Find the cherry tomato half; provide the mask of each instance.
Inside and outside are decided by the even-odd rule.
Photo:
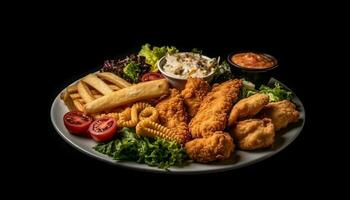
[[[155,80],[164,78],[162,74],[154,72],[148,72],[150,73],[146,73],[142,76],[141,81],[143,82]]]
[[[87,131],[89,127],[93,120],[92,117],[89,116],[82,112],[78,111],[73,111],[66,113],[63,118],[64,119],[64,123],[69,132],[73,134],[82,135],[88,135]]]
[[[107,141],[113,137],[116,133],[117,129],[117,123],[115,118],[109,117],[102,117],[104,118],[99,118],[97,119],[92,123],[91,124],[88,131],[93,139],[98,142],[102,142]]]

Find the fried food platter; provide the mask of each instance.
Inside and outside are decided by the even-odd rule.
[[[210,173],[235,169],[250,165],[269,158],[284,149],[296,139],[302,130],[305,122],[305,112],[303,104],[294,92],[281,82],[273,78],[259,89],[242,89],[251,83],[244,80],[245,76],[235,77],[228,77],[225,73],[225,80],[216,82],[218,78],[214,76],[214,84],[210,84],[211,80],[205,78],[197,77],[203,94],[197,91],[198,95],[196,99],[188,98],[189,89],[196,90],[192,84],[197,84],[192,79],[183,85],[179,84],[172,84],[176,79],[167,73],[159,75],[153,72],[147,72],[138,78],[131,76],[126,77],[114,72],[110,71],[110,61],[103,67],[109,69],[86,75],[61,91],[53,101],[51,109],[51,119],[54,127],[60,136],[69,144],[83,153],[96,159],[118,166],[137,170],[164,173],[189,174]],[[83,132],[80,130],[84,124],[79,124],[79,131],[76,126],[82,119],[89,122]],[[123,66],[133,68],[131,72],[137,71],[135,67],[124,63]],[[150,63],[150,70],[153,63],[146,59],[146,63]],[[211,66],[215,59],[208,61]],[[123,69],[124,73],[131,71]],[[167,47],[169,53],[171,48]],[[141,50],[139,54],[144,55]],[[206,72],[201,71],[202,75]]]

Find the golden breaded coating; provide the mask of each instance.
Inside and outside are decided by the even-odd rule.
[[[171,92],[169,96],[161,101],[156,105],[156,108],[159,114],[159,122],[164,126],[174,131],[178,134],[180,134],[184,136],[190,140],[190,136],[187,123],[188,123],[187,114],[187,113],[184,106],[184,101],[178,90],[174,89],[171,89]]]
[[[216,131],[212,135],[205,138],[198,138],[186,143],[185,145],[185,149],[190,158],[198,162],[206,163],[218,160],[225,160],[229,158],[232,154],[234,150],[235,145],[234,145],[232,137],[227,133],[220,131]]]
[[[243,99],[236,103],[233,107],[229,116],[228,121],[228,126],[230,126],[234,125],[234,123],[240,119],[247,117],[251,117],[257,114],[264,106],[268,104],[269,100],[269,96],[265,94],[258,93]]]
[[[187,81],[186,85],[184,90],[182,90],[181,94],[184,99],[185,104],[190,118],[193,118],[198,111],[199,108],[201,103],[204,98],[210,90],[210,86],[209,85],[205,80],[198,78],[189,78]]]
[[[285,127],[290,123],[297,122],[299,118],[300,113],[296,110],[296,106],[291,102],[287,100],[283,100],[278,102],[270,103],[264,107],[262,111],[259,114],[259,118],[270,118],[275,127],[276,132],[277,131]]]
[[[250,119],[238,122],[236,126],[231,130],[231,133],[235,140],[238,145],[239,148],[243,150],[254,150],[269,147],[274,143],[275,132],[274,127],[270,119],[266,118],[262,119]]]
[[[191,121],[189,125],[190,131],[193,138],[199,138],[204,137],[208,135],[212,135],[216,131],[221,131],[225,129],[227,123],[227,119],[228,113],[231,109],[234,103],[238,98],[242,81],[237,79],[233,80],[227,81],[218,85],[214,85],[212,89],[204,99],[197,113]]]

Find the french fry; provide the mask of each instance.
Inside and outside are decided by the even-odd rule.
[[[83,98],[78,94],[80,93],[74,93],[72,94],[67,94],[74,100]],[[101,97],[104,95],[99,94],[95,94],[94,96],[93,94],[94,99],[96,99]]]
[[[88,113],[97,113],[103,111],[107,111],[119,106],[139,101],[154,98],[159,97],[168,93],[169,91],[169,87],[168,83],[164,78],[159,80],[149,81],[133,85],[111,93],[86,104],[85,107],[85,111]]]
[[[107,84],[105,83],[94,74],[90,74],[88,75],[81,80],[83,81],[104,95],[105,95],[109,94],[113,92],[113,90],[109,88]]]
[[[72,93],[74,94],[69,94],[69,95],[73,100],[81,98],[81,96],[77,93]]]
[[[80,81],[79,81],[77,85],[78,93],[84,101],[86,103],[88,103],[94,100],[95,98],[94,99],[93,95],[90,90],[84,82]]]
[[[118,76],[110,72],[100,72],[102,73],[97,73],[97,76],[110,82],[114,84],[120,88],[123,88],[131,86],[133,84],[131,84]]]
[[[101,97],[103,97],[103,95],[96,94],[95,96],[94,94],[94,98],[97,99]]]
[[[84,112],[84,106],[77,100],[73,100],[73,102],[75,106],[78,111]]]
[[[65,95],[67,95],[67,89],[65,89],[60,95],[60,99],[63,100],[64,100]]]
[[[84,100],[80,98],[76,99],[74,99],[78,101],[83,105],[85,105],[86,104]],[[104,95],[95,95],[95,97],[94,95],[95,99],[102,97]]]
[[[108,85],[111,89],[115,91],[120,89],[122,89],[118,87],[118,86],[110,84],[111,85]]]
[[[96,90],[92,89],[90,90],[93,95],[100,95],[101,93]]]
[[[77,84],[69,86],[67,88],[68,93],[73,94],[71,93],[76,93],[78,92],[77,88]],[[89,85],[88,87],[93,95],[100,94],[101,94],[101,93],[94,89],[89,88]]]
[[[75,100],[79,101],[79,104],[80,102],[83,106],[85,104],[84,100],[80,98]]]
[[[67,87],[67,92],[70,93],[76,93],[77,91],[77,84],[73,84],[75,85],[71,85]]]
[[[74,103],[72,98],[70,96],[66,88],[66,91],[65,91],[62,99],[70,111],[77,110],[77,109]]]

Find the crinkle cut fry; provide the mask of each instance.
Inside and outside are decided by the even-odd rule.
[[[159,137],[168,140],[174,141],[180,144],[182,144],[185,142],[185,138],[181,135],[159,124],[146,119],[139,122],[136,127],[136,132],[138,135],[150,137]]]

